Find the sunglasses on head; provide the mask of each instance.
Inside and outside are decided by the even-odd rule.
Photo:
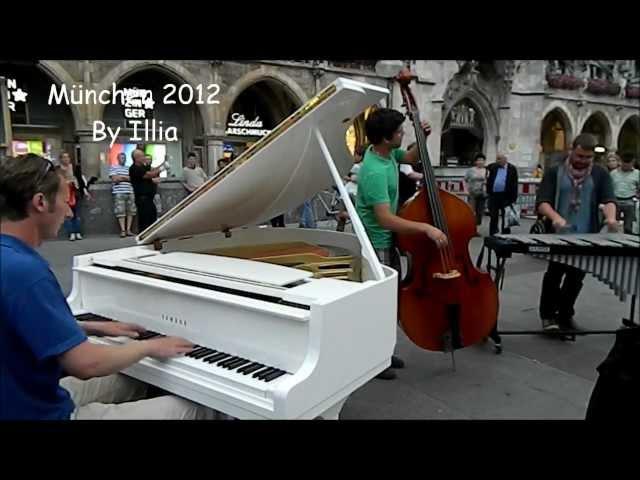
[[[46,162],[45,163],[41,172],[38,176],[38,178],[36,182],[36,185],[40,185],[40,184],[44,179],[49,172],[55,169],[55,167],[52,161],[48,159],[44,158],[42,159]]]

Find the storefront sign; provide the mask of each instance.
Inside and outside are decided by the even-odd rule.
[[[133,120],[144,120],[153,118],[153,110],[155,103],[153,99],[152,90],[140,89],[133,87],[135,88],[127,88],[123,89],[124,96],[123,109],[123,114],[126,120],[126,127],[131,128],[135,127],[134,126]]]
[[[6,83],[7,87],[7,95],[8,99],[7,103],[8,107],[11,112],[16,112],[16,103],[18,102],[26,103],[26,98],[28,95],[28,93],[18,86],[15,79],[7,79]]]
[[[268,129],[263,129],[263,123],[258,116],[252,120],[247,120],[243,114],[237,113],[233,113],[231,116],[231,122],[227,124],[226,135],[255,136],[261,137],[265,136],[272,131]]]

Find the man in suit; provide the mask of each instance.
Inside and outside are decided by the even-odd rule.
[[[506,234],[510,234],[510,228],[504,226],[505,213],[505,209],[516,202],[518,193],[518,174],[517,170],[512,164],[508,163],[507,157],[503,154],[498,154],[495,162],[487,167],[488,173],[487,188],[489,212],[490,212],[490,235],[495,235],[498,231],[498,221],[500,214],[502,217],[502,226],[501,233]]]

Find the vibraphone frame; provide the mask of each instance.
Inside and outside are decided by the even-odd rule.
[[[506,262],[515,253],[535,255],[536,251],[508,251],[504,249],[500,252],[485,236],[485,241],[476,262],[477,268],[482,268],[482,263],[486,249],[487,255],[486,271],[493,275],[493,279],[499,291],[503,289],[504,281],[506,269]],[[533,335],[537,334],[552,335],[558,336],[570,340],[575,340],[575,335],[614,334],[618,333],[621,329],[611,330],[560,330],[551,332],[542,330],[498,331],[497,324],[491,335],[495,342],[499,344],[501,343],[500,335]],[[637,293],[632,293],[631,296],[629,318],[622,318],[622,328],[635,328],[640,327],[640,309],[639,312],[639,322],[635,324],[634,319],[636,311]],[[495,253],[496,262],[494,267],[492,257]]]

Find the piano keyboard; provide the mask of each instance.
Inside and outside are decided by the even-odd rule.
[[[197,365],[201,367],[206,367],[210,366],[226,370],[238,376],[243,376],[250,377],[262,382],[269,383],[288,373],[283,370],[245,358],[238,356],[234,356],[223,351],[214,349],[199,345],[195,345],[194,349],[182,357],[174,357],[171,361],[179,360],[187,358],[195,360]],[[135,339],[123,337],[114,338],[110,337],[111,340],[117,343],[123,343],[134,340],[139,341],[155,338],[160,338],[166,336],[157,332],[147,330]],[[78,321],[113,321],[111,319],[90,313],[75,316]]]

